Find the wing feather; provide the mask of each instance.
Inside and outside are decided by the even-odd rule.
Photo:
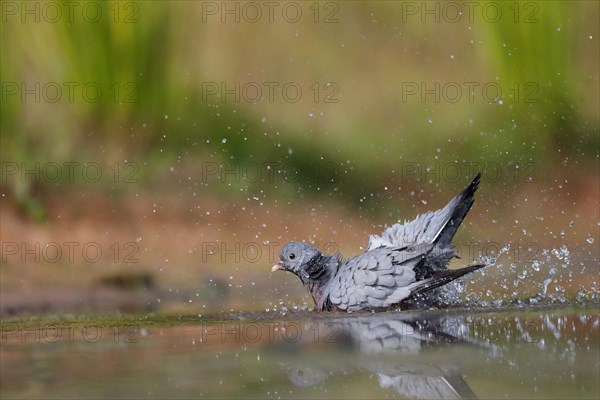
[[[330,285],[329,291],[331,303],[341,309],[353,311],[354,310],[390,307],[411,295],[408,286],[416,284],[416,278],[414,268],[433,247],[432,243],[399,248],[381,248],[368,251],[342,264],[337,272]]]

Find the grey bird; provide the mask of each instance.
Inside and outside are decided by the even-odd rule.
[[[272,272],[279,270],[289,271],[298,276],[313,298],[318,311],[358,311],[362,310],[379,311],[390,309],[404,309],[416,299],[426,297],[433,290],[486,265],[474,265],[456,270],[447,269],[448,262],[457,255],[451,241],[459,226],[474,202],[473,196],[480,182],[481,173],[477,175],[461,194],[455,197],[442,209],[417,216],[414,220],[396,224],[386,229],[381,236],[371,235],[367,251],[346,261],[337,253],[330,256],[323,255],[319,250],[305,243],[290,242],[283,247],[279,255],[281,261],[272,267]]]

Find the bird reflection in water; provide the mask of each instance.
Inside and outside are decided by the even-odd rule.
[[[319,340],[312,340],[313,336],[307,335],[311,340],[296,342],[280,342],[278,350],[293,357],[282,363],[289,379],[296,387],[309,387],[321,384],[333,376],[366,373],[376,375],[381,389],[392,389],[403,397],[435,399],[467,399],[476,398],[460,371],[459,360],[447,359],[441,362],[435,350],[443,346],[446,351],[448,346],[456,347],[457,355],[466,347],[476,349],[485,348],[489,345],[474,343],[461,318],[453,318],[445,315],[423,318],[417,314],[395,313],[385,313],[314,321],[306,326],[307,330],[319,332]]]

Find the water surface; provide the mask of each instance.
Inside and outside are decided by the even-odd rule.
[[[539,309],[470,312],[463,310],[342,314],[292,313],[284,316],[271,313],[231,315],[221,320],[194,317],[174,318],[175,323],[159,326],[146,317],[103,327],[93,323],[67,324],[29,321],[3,323],[1,359],[2,398],[189,398],[193,397],[230,398],[599,398],[600,320],[597,306],[583,308]]]

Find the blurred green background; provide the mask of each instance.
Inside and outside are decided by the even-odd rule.
[[[231,286],[231,270],[206,271],[205,243],[233,240],[283,244],[287,240],[346,241],[337,248],[353,252],[383,225],[442,204],[480,170],[484,171],[484,187],[477,231],[495,238],[535,231],[539,249],[573,239],[585,247],[587,237],[598,240],[599,98],[599,6],[595,1],[475,2],[468,9],[459,2],[278,2],[272,11],[262,2],[81,2],[70,11],[58,2],[3,2],[1,77],[2,241],[99,240],[140,243],[142,263],[154,273],[172,270],[179,283],[222,274],[224,287]],[[90,281],[120,268],[133,268],[122,261],[92,272],[72,267],[55,281],[40,278],[36,269],[24,280],[22,264],[3,259],[4,285],[23,290],[45,285],[55,287],[91,274]],[[97,182],[64,173],[57,179],[23,173],[24,169],[68,163],[100,165],[104,178]],[[258,264],[238,259],[236,265],[259,268],[263,277],[270,261],[263,256]],[[580,221],[569,238],[556,233],[574,220]],[[582,260],[597,260],[596,244],[585,250]],[[256,180],[252,168],[262,168]]]
[[[192,156],[220,161],[293,162],[307,167],[326,159],[338,164],[350,160],[349,172],[340,181],[339,197],[350,200],[381,186],[375,178],[403,161],[448,162],[467,160],[480,163],[523,164],[534,161],[543,169],[570,155],[596,164],[598,145],[598,7],[592,2],[526,2],[511,4],[479,3],[461,17],[455,17],[455,9],[440,3],[398,2],[357,2],[302,4],[299,22],[287,22],[295,8],[276,7],[271,24],[266,6],[258,4],[264,15],[254,23],[254,10],[237,2],[238,12],[225,14],[219,2],[102,3],[87,8],[83,2],[70,17],[65,8],[55,24],[52,9],[38,3],[39,14],[23,14],[22,5],[13,13],[4,12],[2,61],[2,160],[60,162],[88,158],[110,164],[116,159],[145,160],[145,181],[164,165]],[[302,88],[298,102],[288,101],[278,92],[270,102],[266,82],[273,82],[276,93],[288,82]],[[240,84],[238,103],[232,94],[219,99],[222,82],[230,91]],[[263,99],[253,102],[255,83],[262,89]],[[252,185],[251,191],[270,189],[268,185]],[[335,90],[324,87],[333,82]],[[503,14],[496,18],[495,7]],[[68,83],[73,83],[71,98]]]

